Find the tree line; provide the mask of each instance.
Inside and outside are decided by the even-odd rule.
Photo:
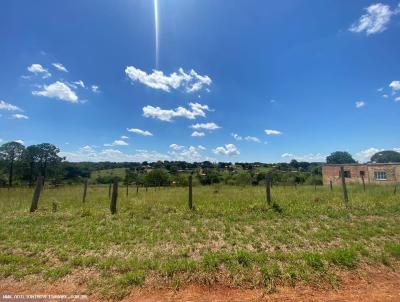
[[[188,174],[194,174],[195,183],[206,185],[221,183],[231,185],[257,185],[264,180],[266,173],[271,174],[273,182],[287,184],[312,184],[317,185],[322,184],[321,168],[323,163],[319,162],[309,162],[293,160],[288,163],[280,163],[268,164],[259,162],[247,163],[218,162],[214,163],[208,161],[188,163],[184,161],[130,162],[68,162],[60,154],[60,149],[55,145],[47,143],[25,146],[18,142],[9,142],[0,146],[0,186],[27,185],[32,186],[38,176],[43,176],[44,181],[56,185],[65,183],[70,184],[81,181],[85,178],[90,178],[93,172],[121,168],[125,169],[123,175],[111,175],[92,177],[91,182],[103,184],[116,180],[122,181],[126,184],[134,184],[146,186],[187,185]],[[348,152],[337,151],[328,156],[325,161],[329,164],[357,163]],[[393,151],[381,151],[371,157],[371,161],[378,162],[400,162],[400,153]]]

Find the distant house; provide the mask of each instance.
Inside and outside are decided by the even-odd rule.
[[[340,171],[342,165],[344,168],[344,175],[346,182],[351,183],[362,183],[362,178],[364,178],[365,183],[378,184],[392,184],[400,182],[400,163],[369,163],[365,164],[326,164],[322,166],[323,184],[325,185],[329,185],[331,180],[333,184],[341,184]]]

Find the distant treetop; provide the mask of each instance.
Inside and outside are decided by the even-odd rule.
[[[399,163],[400,161],[400,153],[395,151],[389,151],[382,151],[375,154],[371,157],[371,161],[373,162],[380,163]]]
[[[357,163],[352,157],[350,153],[343,151],[337,151],[330,154],[326,159],[327,164],[346,164]]]

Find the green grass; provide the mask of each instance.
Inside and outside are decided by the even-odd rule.
[[[112,169],[107,169],[103,170],[93,171],[90,176],[91,180],[95,180],[99,177],[103,177],[108,176],[110,177],[115,176],[113,177],[118,176],[122,179],[124,179],[126,174],[126,169],[124,168],[116,168]]]
[[[400,261],[400,197],[393,195],[393,188],[389,186],[370,186],[365,194],[360,186],[349,186],[350,206],[348,210],[343,205],[340,187],[331,192],[328,188],[308,186],[288,187],[272,187],[272,196],[275,206],[266,207],[263,187],[235,187],[218,185],[218,188],[194,186],[194,212],[187,209],[187,188],[182,188],[140,189],[139,195],[133,186],[127,198],[124,186],[120,188],[117,215],[111,215],[109,211],[108,186],[89,186],[86,203],[82,204],[82,186],[54,188],[46,188],[41,196],[37,212],[29,213],[30,201],[33,193],[31,189],[0,189],[0,279],[8,277],[19,279],[30,278],[52,282],[71,274],[82,277],[81,281],[88,289],[89,293],[96,292],[107,298],[120,299],[134,287],[159,285],[177,287],[188,283],[211,284],[215,283],[248,288],[263,287],[270,291],[278,284],[294,284],[299,281],[313,283],[330,282],[338,270],[353,270],[362,265],[387,265],[393,267]],[[91,275],[86,277],[88,270]]]

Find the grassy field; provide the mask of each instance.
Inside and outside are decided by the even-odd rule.
[[[82,187],[75,186],[43,190],[37,213],[29,213],[30,202],[32,195],[32,189],[0,189],[0,279],[7,278],[53,281],[74,276],[91,293],[96,293],[105,298],[120,299],[136,286],[178,287],[189,283],[206,284],[220,284],[247,288],[260,287],[272,292],[277,284],[293,284],[303,282],[314,284],[327,283],[334,285],[338,282],[337,272],[341,270],[352,270],[363,265],[384,265],[396,268],[400,258],[400,195],[394,195],[392,186],[370,186],[364,194],[360,186],[349,186],[350,206],[347,210],[343,205],[340,187],[331,192],[328,188],[307,186],[289,187],[272,187],[272,196],[276,206],[270,207],[265,206],[263,187],[243,187],[222,186],[194,187],[194,211],[187,210],[187,188],[162,188],[156,191],[152,188],[146,193],[142,188],[138,195],[133,187],[128,198],[125,194],[125,188],[120,188],[117,215],[109,214],[108,186],[93,186],[88,189],[87,202],[82,204]]]
[[[126,169],[124,168],[117,168],[113,169],[108,169],[93,171],[91,174],[90,178],[91,180],[95,180],[99,177],[105,177],[105,176],[109,177],[113,177],[118,176],[122,179],[124,179],[126,174]]]

